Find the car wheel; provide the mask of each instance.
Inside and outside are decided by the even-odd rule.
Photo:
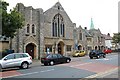
[[[66,62],[69,63],[70,61],[71,60],[67,59]]]
[[[52,61],[51,60],[49,64],[51,65],[54,65],[54,62]]]
[[[27,62],[23,62],[25,63],[22,63],[21,68],[23,69],[27,69],[29,66]]]
[[[106,55],[103,55],[103,58],[106,58]]]
[[[90,57],[90,59],[93,59],[93,57]]]

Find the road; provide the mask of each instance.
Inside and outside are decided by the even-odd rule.
[[[40,65],[32,66],[28,69],[21,69],[23,70],[18,69],[6,70],[3,72],[2,73],[3,80],[10,79],[14,79],[16,80],[16,78],[18,79],[23,78],[23,79],[27,78],[31,78],[36,79],[36,78],[41,80],[42,78],[46,80],[47,78],[48,80],[52,79],[52,80],[56,78],[58,79],[58,78],[62,79],[61,78],[65,79],[69,78],[69,80],[72,79],[76,80],[84,78],[116,78],[117,80],[118,76],[118,57],[119,57],[117,53],[111,53],[113,54],[109,54],[105,57],[107,58],[93,59],[89,59],[89,57],[88,56],[82,57],[80,57],[72,58],[72,61],[70,63],[60,64],[52,66],[45,66],[41,64]],[[111,77],[111,73],[112,74],[115,73],[115,75]]]

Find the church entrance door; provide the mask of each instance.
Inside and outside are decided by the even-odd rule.
[[[28,44],[26,47],[26,51],[32,58],[33,59],[34,59],[35,47],[36,46],[32,43]]]
[[[64,43],[63,42],[59,42],[58,45],[58,53],[63,55],[64,53]]]

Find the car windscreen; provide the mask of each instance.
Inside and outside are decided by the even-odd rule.
[[[7,55],[9,54],[4,53],[0,53],[0,60]]]
[[[52,58],[52,55],[48,55],[49,56],[45,57],[49,59]]]

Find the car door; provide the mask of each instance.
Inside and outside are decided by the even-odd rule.
[[[56,54],[53,54],[52,56],[53,60],[55,63],[59,63],[58,58]]]
[[[66,62],[66,58],[60,54],[57,54],[58,58],[58,61],[61,63]]]
[[[14,54],[10,54],[8,55],[4,58],[3,57],[3,61],[2,64],[3,68],[12,67],[14,66],[14,57],[15,59]]]
[[[20,66],[21,64],[22,58],[23,60],[23,55],[18,53],[13,56],[15,56],[14,65],[15,66]]]

